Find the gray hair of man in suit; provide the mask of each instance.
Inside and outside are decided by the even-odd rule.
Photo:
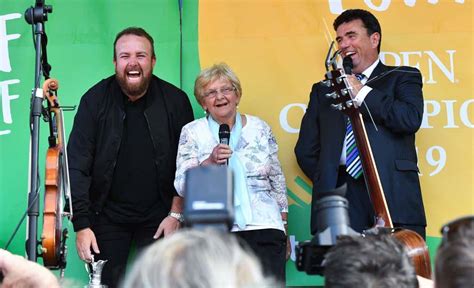
[[[232,235],[209,228],[202,230],[183,229],[153,244],[142,252],[133,265],[131,272],[126,277],[122,287],[170,287],[177,288],[192,287],[196,288],[245,287],[275,287],[276,282],[263,276],[263,270],[258,260],[249,250],[242,248],[242,244]]]
[[[393,287],[404,288],[413,288],[418,287],[418,282],[415,270],[404,246],[393,237],[383,234],[379,235],[368,235],[364,237],[354,236],[344,236],[339,238],[336,245],[332,247],[326,256],[325,269],[324,273],[325,279],[325,287],[378,288],[389,288]]]

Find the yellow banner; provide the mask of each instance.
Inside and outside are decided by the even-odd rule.
[[[422,188],[428,224],[427,235],[439,237],[439,228],[446,221],[461,215],[474,213],[474,160],[473,153],[474,101],[472,93],[473,6],[471,1],[389,1],[329,1],[233,1],[201,0],[199,4],[199,51],[202,68],[217,62],[226,62],[233,68],[242,81],[243,95],[240,107],[241,112],[257,115],[265,120],[272,126],[280,147],[280,156],[290,192],[290,205],[309,205],[312,196],[303,185],[312,183],[303,176],[296,162],[293,150],[298,134],[300,122],[308,102],[311,84],[322,80],[325,71],[324,59],[331,40],[335,37],[332,22],[343,10],[351,8],[365,9],[373,13],[380,21],[382,28],[382,49],[380,57],[386,65],[407,65],[417,67],[423,72],[425,111],[421,129],[417,135],[417,144]]]

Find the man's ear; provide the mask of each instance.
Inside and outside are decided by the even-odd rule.
[[[370,34],[370,39],[372,47],[373,48],[377,48],[380,42],[380,33],[376,32],[374,32],[371,36]]]

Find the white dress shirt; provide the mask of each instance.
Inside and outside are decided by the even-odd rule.
[[[372,88],[366,85],[367,81],[370,77],[375,68],[381,60],[377,59],[376,61],[361,73],[364,77],[359,81],[365,86],[362,87],[354,98],[353,101],[356,103],[357,107],[360,107],[365,99],[365,98],[372,90]],[[344,139],[343,149],[341,154],[340,165],[345,165],[346,163],[346,139]]]

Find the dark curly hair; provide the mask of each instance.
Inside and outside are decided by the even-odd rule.
[[[380,54],[380,50],[382,37],[381,27],[376,17],[368,11],[360,9],[350,9],[345,11],[341,14],[335,19],[333,25],[335,31],[341,24],[349,22],[355,20],[360,19],[363,23],[364,26],[367,30],[369,36],[376,32],[380,33],[380,40],[377,49]]]

